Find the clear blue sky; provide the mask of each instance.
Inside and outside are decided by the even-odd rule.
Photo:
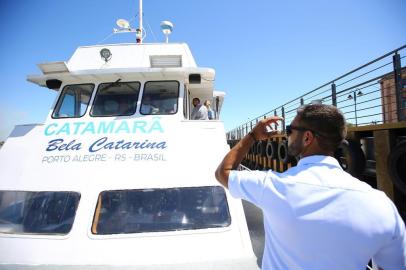
[[[199,66],[215,68],[216,72],[216,89],[227,93],[222,115],[227,130],[257,116],[389,51],[406,44],[406,0],[343,0],[339,1],[309,0],[276,1],[272,0],[237,1],[223,0],[188,1],[182,0],[144,0],[144,26],[148,32],[145,42],[164,41],[159,29],[160,20],[171,20],[175,25],[170,41],[188,43]],[[137,13],[139,0],[0,0],[0,32],[2,36],[0,43],[0,71],[2,82],[0,93],[0,140],[4,140],[15,124],[43,123],[55,97],[55,92],[37,86],[26,81],[27,74],[40,74],[37,63],[56,61],[67,61],[78,46],[97,44],[110,34],[117,18],[133,19]],[[103,43],[133,42],[134,36],[126,34],[113,36]]]

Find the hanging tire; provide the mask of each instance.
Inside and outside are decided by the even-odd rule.
[[[283,162],[285,164],[289,163],[294,157],[290,156],[288,153],[288,142],[285,140],[278,144],[278,156],[279,160]]]
[[[275,141],[268,141],[267,145],[266,146],[266,157],[269,159],[274,159],[278,157],[278,143]]]
[[[357,178],[361,176],[365,169],[366,160],[360,144],[361,143],[351,140],[342,143],[336,151],[334,155],[338,161],[343,170],[349,173],[353,176]]]
[[[406,140],[397,144],[391,151],[388,158],[388,163],[389,173],[392,181],[395,186],[406,196]]]
[[[256,150],[257,154],[262,156],[266,156],[266,149],[267,141],[258,141]]]

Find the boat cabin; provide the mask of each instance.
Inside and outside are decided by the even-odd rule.
[[[214,119],[219,119],[220,112],[224,97],[224,92],[214,91],[214,70],[209,68],[198,68],[190,51],[187,44],[169,44],[128,44],[79,47],[68,62],[58,62],[38,64],[44,75],[34,76],[29,76],[28,80],[41,86],[47,87],[61,92],[50,117],[54,119],[63,118],[80,118],[86,115],[92,117],[132,116],[137,117],[148,115],[171,115],[181,119],[191,119],[192,103],[193,98],[199,98],[202,104],[207,99],[213,104]]]

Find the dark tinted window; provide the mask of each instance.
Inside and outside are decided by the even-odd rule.
[[[5,233],[20,234],[24,233],[39,234],[67,234],[71,229],[80,197],[79,193],[71,192],[37,192],[15,191],[0,191],[0,232]]]
[[[223,188],[218,186],[211,186],[209,187],[173,188],[165,189],[124,190],[116,191],[106,191],[101,193],[99,197],[92,228],[93,234],[111,234],[130,233],[153,232],[224,227],[229,225],[231,220],[225,193]]]
[[[140,82],[113,82],[111,83],[104,83],[99,85],[91,113],[92,116],[126,116],[131,115],[135,113],[139,92],[140,86]]]
[[[87,109],[94,87],[94,85],[90,84],[85,84],[81,85],[69,85],[65,86],[55,108],[54,112],[52,116],[54,118],[75,118],[80,117],[84,115]]]

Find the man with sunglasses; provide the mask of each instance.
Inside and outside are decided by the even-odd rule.
[[[298,108],[296,116],[290,125],[285,128],[288,138],[288,150],[291,155],[301,157],[297,165],[282,173],[271,171],[237,171],[236,169],[255,141],[268,139],[277,131],[267,132],[272,125],[284,119],[277,117],[272,117],[260,121],[251,132],[241,139],[237,145],[230,150],[216,170],[216,177],[221,184],[228,188],[232,196],[250,201],[261,208],[264,216],[265,238],[265,247],[261,269],[283,270],[288,269],[319,270],[323,269],[352,270],[364,270],[367,263],[372,258],[374,263],[384,270],[393,270],[406,269],[406,247],[405,226],[396,208],[389,198],[382,192],[374,189],[345,172],[333,156],[334,152],[346,136],[346,124],[343,114],[334,106],[318,104],[312,104]]]

